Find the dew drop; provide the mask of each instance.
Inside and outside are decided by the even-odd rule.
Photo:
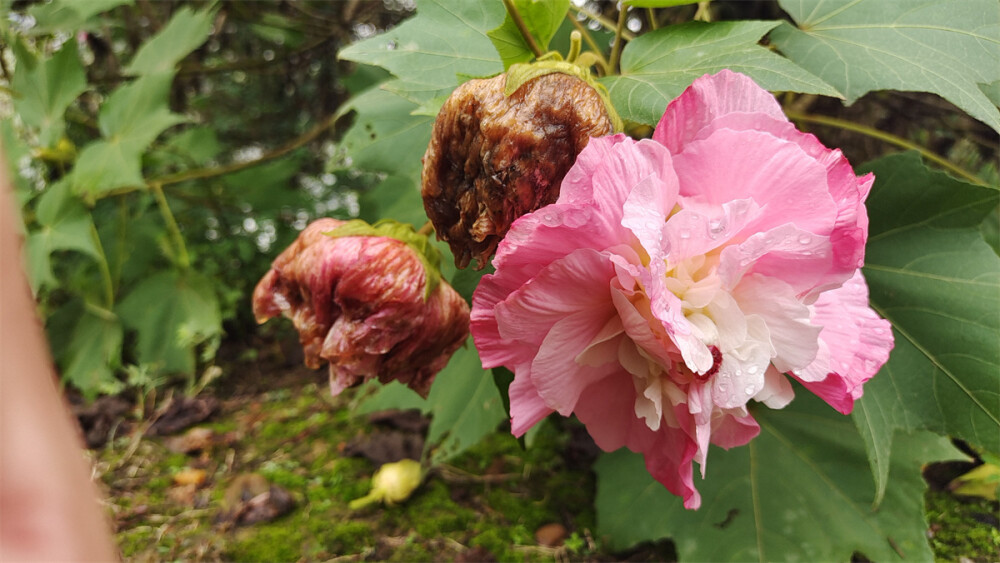
[[[753,395],[754,390],[753,386],[748,386],[750,385],[746,386],[744,390],[747,395]]]
[[[681,239],[688,239],[692,236],[690,230],[686,229],[682,229],[679,231],[679,235]]]
[[[558,226],[558,218],[554,215],[550,213],[546,213],[542,215],[542,220],[545,225],[550,226]]]
[[[807,251],[803,251],[803,254],[807,256],[811,256],[813,254],[812,251],[806,250]]]
[[[710,238],[714,240],[725,230],[726,224],[724,219],[711,219],[708,224],[708,233]]]
[[[736,377],[737,376],[741,376],[743,375],[743,371],[741,369],[737,369],[735,372]]]
[[[747,368],[747,373],[751,375],[755,375],[758,371],[759,370],[758,366],[754,365],[752,365]]]
[[[808,244],[812,241],[810,236],[806,234],[803,234],[798,237],[798,242],[801,244]]]
[[[882,334],[885,332],[883,328],[879,327],[878,327],[874,329],[875,334]]]

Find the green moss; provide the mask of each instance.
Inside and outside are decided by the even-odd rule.
[[[309,527],[320,540],[325,551],[334,556],[360,553],[374,544],[374,534],[370,524],[362,521],[342,520],[338,521],[315,521],[309,523]]]
[[[305,539],[301,527],[286,525],[281,521],[274,523],[254,526],[237,530],[232,541],[227,548],[226,555],[230,560],[249,562],[269,562],[294,561],[301,558],[300,551]]]
[[[930,543],[937,561],[956,561],[963,558],[975,561],[996,561],[1000,556],[1000,530],[986,523],[979,522],[976,518],[991,517],[996,518],[1000,511],[1000,503],[983,499],[964,498],[960,500],[947,492],[935,491],[928,491],[925,498],[929,529]]]

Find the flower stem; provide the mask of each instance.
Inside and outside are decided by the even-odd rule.
[[[512,0],[503,0],[503,3],[508,13],[530,49],[536,58],[542,57],[543,52],[528,29],[526,24]]]
[[[625,30],[625,24],[628,10],[628,6],[622,6],[619,12],[619,15],[615,30],[615,38],[609,59],[609,65],[612,72],[617,72],[619,66],[620,58],[624,41],[623,33]]]
[[[647,7],[647,13],[648,19],[651,31],[658,29],[658,25],[655,13],[655,9],[651,7]]]
[[[819,124],[838,128],[869,136],[902,148],[919,152],[922,156],[944,168],[965,179],[980,186],[997,189],[997,186],[992,186],[977,176],[954,164],[943,157],[923,147],[897,136],[880,130],[837,118],[801,113],[793,111],[785,111],[786,115],[794,121]]]
[[[574,17],[567,15],[567,17],[576,30],[580,32],[584,40],[597,60],[600,71],[605,75],[610,74],[610,69],[607,60],[605,59],[601,50],[587,29]]]
[[[429,219],[417,232],[418,235],[428,236],[435,231],[432,223]]]
[[[154,195],[170,236],[173,242],[177,256],[177,263],[181,269],[187,269],[190,265],[190,260],[185,243],[181,234],[177,223],[171,211],[160,184],[158,183],[152,183],[150,188]]]

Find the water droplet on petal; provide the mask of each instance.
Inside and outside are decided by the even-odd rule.
[[[747,395],[753,395],[754,390],[753,386],[747,385],[744,390]]]
[[[691,237],[691,233],[689,229],[682,229],[679,231],[679,235],[681,239],[688,239]]]
[[[878,327],[874,329],[875,334],[882,334],[885,332],[883,328],[879,327]]]
[[[755,375],[758,371],[759,370],[758,366],[754,365],[750,365],[747,369],[747,373],[751,375]]]
[[[808,244],[812,241],[810,236],[806,234],[803,234],[798,237],[798,242],[801,244]]]
[[[743,371],[741,369],[737,369],[735,372],[736,377],[737,376],[741,376],[743,375]]]
[[[811,256],[813,254],[812,251],[806,250],[807,251],[803,251],[803,254],[807,256]]]
[[[558,223],[558,218],[554,215],[550,213],[544,213],[542,217],[543,223],[548,226],[558,226],[559,222]]]

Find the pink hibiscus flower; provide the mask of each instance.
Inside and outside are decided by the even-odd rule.
[[[794,128],[772,96],[744,75],[724,71],[700,78],[667,108],[651,140],[635,141],[622,135],[592,139],[564,179],[557,202],[517,219],[497,250],[494,275],[484,277],[474,296],[471,329],[485,368],[506,365],[516,373],[510,391],[512,432],[518,436],[552,412],[579,417],[602,450],[624,447],[643,454],[650,474],[694,509],[701,504],[692,476],[692,460],[704,471],[709,443],[728,448],[745,444],[760,431],[746,406],[751,399],[778,409],[794,398],[789,375],[841,412],[849,414],[866,381],[885,364],[893,344],[890,325],[869,309],[867,287],[860,272],[867,233],[866,199],[874,176],[856,177],[844,156]]]

